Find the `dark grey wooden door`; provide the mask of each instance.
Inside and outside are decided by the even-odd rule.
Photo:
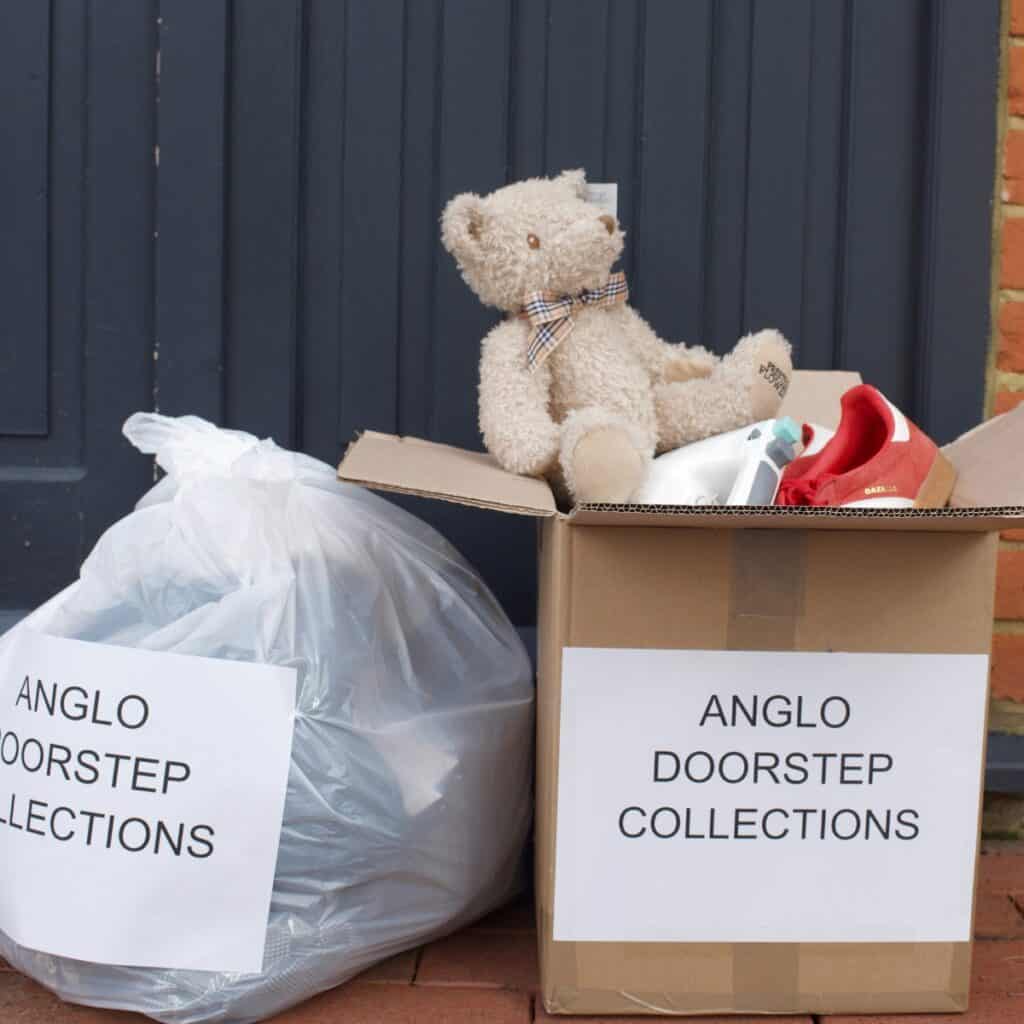
[[[776,324],[792,338],[802,367],[855,367],[942,440],[972,424],[981,414],[986,345],[999,0],[125,0],[4,0],[0,19],[0,608],[28,608],[71,579],[100,530],[130,508],[153,472],[119,437],[122,419],[138,408],[194,413],[298,447],[333,464],[356,429],[375,428],[477,447],[475,392],[478,341],[494,319],[466,289],[436,239],[443,201],[461,190],[486,191],[516,178],[584,165],[592,179],[619,182],[620,214],[630,234],[624,263],[637,305],[663,335],[725,350],[746,330]],[[518,624],[534,617],[533,532],[528,521],[409,500],[479,565]]]
[[[152,478],[152,469],[120,440],[120,427],[129,409],[152,407],[154,372],[153,296],[155,96],[153,65],[157,26],[146,4],[19,1],[0,4],[0,534],[0,610],[29,609],[69,582],[98,533],[126,511]]]

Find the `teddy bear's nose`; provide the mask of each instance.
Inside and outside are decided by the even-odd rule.
[[[613,234],[616,225],[615,218],[608,214],[604,214],[599,217],[600,222],[605,226],[608,233]]]

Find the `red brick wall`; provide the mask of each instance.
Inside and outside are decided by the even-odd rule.
[[[1000,413],[1024,401],[1024,0],[1011,0],[1007,47],[1006,102],[1002,164],[1001,201],[999,205],[1000,259],[998,270],[998,308],[995,361],[990,382],[991,412]],[[1001,546],[996,602],[993,650],[992,685],[994,698],[1024,702],[1024,530],[1004,534]]]

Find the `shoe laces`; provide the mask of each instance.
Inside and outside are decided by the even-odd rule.
[[[822,473],[812,477],[804,477],[782,481],[775,501],[776,505],[801,506],[823,506],[828,505],[828,501],[821,498],[820,493],[824,486],[834,480],[838,474],[830,473]]]

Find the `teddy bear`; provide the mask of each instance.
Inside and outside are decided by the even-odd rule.
[[[448,201],[441,218],[442,243],[455,259],[464,280],[482,302],[507,314],[482,340],[479,385],[479,424],[486,448],[508,472],[548,478],[558,495],[575,503],[626,503],[642,484],[653,455],[775,415],[792,374],[790,345],[778,331],[768,329],[746,336],[722,359],[701,347],[664,342],[629,304],[624,274],[611,272],[624,247],[624,233],[615,218],[585,199],[586,178],[582,170],[570,170],[550,179],[534,178],[505,186],[485,196],[465,192]]]

